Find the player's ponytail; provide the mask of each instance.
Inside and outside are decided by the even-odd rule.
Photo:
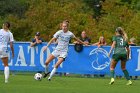
[[[67,24],[68,27],[69,25],[69,21],[67,20],[65,20],[61,23],[64,24],[62,23]]]
[[[116,28],[116,32],[118,32],[124,39],[126,42],[128,39],[127,34],[125,32],[122,28],[123,27],[118,27]]]
[[[66,24],[69,28],[69,21],[68,20],[64,20],[61,24],[60,22],[60,29],[62,29],[62,24]]]
[[[4,25],[8,28],[10,28],[10,23],[8,22],[4,22]]]

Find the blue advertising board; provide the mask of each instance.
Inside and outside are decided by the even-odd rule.
[[[99,47],[93,46],[84,46],[83,51],[81,52],[76,52],[74,49],[74,45],[69,45],[69,50],[68,55],[66,59],[60,66],[58,69],[58,72],[65,72],[79,74],[109,74],[109,69],[110,65],[111,57],[108,57],[108,53],[110,49],[110,46],[106,46],[98,48]],[[13,59],[11,56],[11,52],[9,52],[9,62],[10,70],[19,71],[44,71],[45,67],[44,69],[45,65],[44,64],[46,59],[51,53],[55,48],[55,44],[51,44],[47,50],[48,51],[43,52],[43,47],[47,44],[45,43],[41,44],[34,47],[30,47],[30,43],[28,42],[16,42],[15,44],[14,42],[15,56]],[[131,47],[131,53],[129,61],[127,63],[127,68],[130,73],[130,75],[140,75],[140,48],[139,46],[137,47]],[[121,70],[120,62],[118,62],[116,69],[116,74],[119,75],[123,75],[122,71]],[[56,57],[49,65],[49,70],[53,70],[52,69],[54,65],[57,61],[57,59]],[[4,68],[2,62],[0,62],[0,70],[3,70]]]

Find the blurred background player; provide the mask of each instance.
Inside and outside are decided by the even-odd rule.
[[[98,48],[102,46],[106,46],[107,44],[105,38],[102,36],[100,36],[99,39],[99,41],[91,45],[96,46],[98,46]],[[104,74],[100,74],[99,76],[102,77],[106,76]],[[96,74],[94,74],[94,77],[96,77],[99,75]]]
[[[136,45],[136,40],[133,36],[132,38],[130,38],[129,46],[136,46],[137,44]],[[132,52],[130,48],[130,55],[129,57],[131,60],[131,56]],[[135,76],[134,80],[137,80],[138,78],[138,76]],[[134,79],[132,78],[134,77],[130,76],[131,79]]]
[[[87,36],[86,31],[82,31],[81,36],[79,39],[88,45],[90,45],[91,41],[91,39]],[[74,45],[75,43],[74,48],[76,52],[81,52],[83,49],[83,44],[79,43],[81,42],[76,41],[75,40]]]
[[[32,47],[38,45],[36,44],[40,44],[45,41],[40,37],[40,32],[36,32],[35,36],[32,40],[31,44],[29,45]]]
[[[10,43],[10,47],[12,52],[12,57],[14,57],[14,51],[13,44],[14,38],[13,40],[13,35],[10,31],[9,29],[10,27],[10,23],[9,22],[5,22],[2,27],[2,29],[0,29],[0,57],[3,63],[5,68],[4,68],[5,82],[6,83],[8,83],[9,73],[10,73],[8,63],[8,43]]]
[[[115,71],[114,70],[119,60],[121,60],[121,68],[123,72],[125,77],[126,77],[127,81],[128,81],[126,85],[130,85],[132,84],[132,80],[131,82],[130,77],[128,71],[126,69],[126,63],[129,57],[129,50],[130,52],[129,46],[127,40],[127,36],[126,34],[121,27],[117,27],[119,28],[116,28],[115,36],[113,38],[113,42],[109,53],[109,57],[112,52],[112,51],[114,47],[114,54],[113,54],[111,62],[110,67],[111,80],[109,84],[113,84],[115,80],[114,81],[114,77]]]
[[[91,43],[91,39],[87,36],[86,31],[82,31],[81,36],[79,39],[84,42],[88,45]],[[81,43],[77,41],[73,42],[76,44],[80,44]]]
[[[52,39],[49,41],[47,45],[44,49],[44,51],[46,50],[51,43],[55,40],[59,41],[58,42],[58,44],[55,49],[50,55],[47,59],[45,63],[46,67],[47,68],[49,64],[54,58],[58,57],[58,61],[57,62],[54,66],[53,70],[52,70],[48,79],[50,81],[52,77],[55,73],[60,64],[64,61],[67,55],[69,43],[70,39],[73,38],[77,40],[79,42],[86,45],[86,44],[77,38],[76,38],[74,34],[68,30],[69,25],[67,21],[66,23],[65,20],[62,24],[62,30],[57,31],[54,35]],[[48,73],[45,73],[44,78],[48,75],[49,71]]]
[[[93,44],[94,45],[99,47],[107,45],[105,38],[102,36],[101,35],[98,42]]]

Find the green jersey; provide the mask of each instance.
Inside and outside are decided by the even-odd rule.
[[[128,42],[124,40],[122,36],[118,35],[120,36],[115,36],[113,37],[113,41],[117,42],[116,43],[114,51],[114,54],[127,54],[126,47],[129,47]]]

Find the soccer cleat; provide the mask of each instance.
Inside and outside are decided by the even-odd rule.
[[[51,81],[51,79],[48,79],[48,81]]]
[[[5,83],[8,83],[8,80],[5,80]]]
[[[43,78],[46,78],[50,73],[49,71],[48,73],[44,73]]]
[[[109,84],[112,85],[114,82],[115,81],[114,78],[111,78],[111,80]]]
[[[130,80],[129,79],[126,85],[132,85],[132,81]]]

